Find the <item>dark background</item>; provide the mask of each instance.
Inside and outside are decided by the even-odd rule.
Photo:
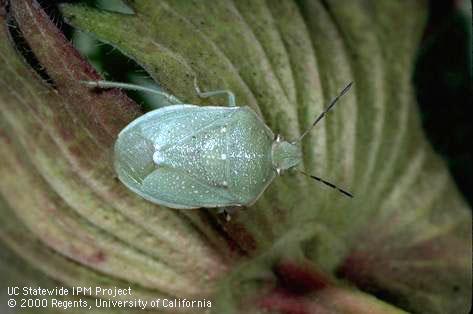
[[[471,2],[468,11],[460,7],[465,5],[467,1],[441,1],[431,0],[430,5],[430,12],[428,22],[419,52],[414,79],[418,101],[422,115],[422,122],[428,138],[436,151],[444,157],[459,188],[469,203],[471,208],[473,204],[473,157],[472,151],[473,143],[472,123],[473,119],[472,50],[472,35]]]

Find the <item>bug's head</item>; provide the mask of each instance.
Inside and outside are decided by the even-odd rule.
[[[301,149],[299,143],[296,142],[292,143],[284,140],[278,135],[276,139],[272,145],[272,163],[274,168],[279,174],[283,171],[293,167],[300,163],[302,158]]]
[[[318,116],[316,118],[310,127],[304,131],[300,137],[296,140],[291,142],[285,141],[278,135],[278,136],[272,145],[272,163],[278,174],[297,165],[301,162],[302,158],[300,143],[303,139],[327,113],[331,110],[341,97],[347,93],[353,84],[349,83],[340,93],[340,94],[333,99],[325,110]],[[319,177],[312,175],[306,173],[300,169],[296,169],[296,171],[304,175],[322,183],[336,190],[349,197],[354,197],[351,193]]]
[[[302,158],[300,143],[302,140],[317,124],[334,106],[342,96],[348,92],[352,85],[351,81],[330,103],[326,109],[318,116],[316,118],[310,127],[305,130],[299,138],[294,141],[289,142],[284,140],[278,135],[272,146],[272,163],[278,174],[281,174],[282,171],[289,169],[295,166],[301,162]]]

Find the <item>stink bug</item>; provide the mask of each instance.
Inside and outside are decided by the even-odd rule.
[[[190,104],[183,104],[175,97],[164,92],[132,84],[104,81],[84,81],[88,86],[102,88],[118,88],[150,92],[166,97],[169,102],[176,104],[151,111],[133,121],[121,131],[115,144],[115,168],[119,178],[129,189],[151,202],[176,209],[213,208],[222,208],[238,206],[249,206],[255,203],[272,181],[285,170],[293,168],[301,162],[301,153],[300,142],[350,88],[352,83],[348,84],[296,141],[284,141],[281,136],[275,136],[271,130],[251,108],[236,106],[235,97],[231,91],[225,90],[201,92],[194,80],[196,93],[201,97],[208,97],[224,94],[228,95],[228,107],[216,106],[202,107]],[[303,174],[321,182],[352,198],[351,194],[318,177],[298,171]]]

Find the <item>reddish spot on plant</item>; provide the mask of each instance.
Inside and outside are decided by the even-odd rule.
[[[271,312],[276,311],[282,314],[310,314],[307,302],[307,299],[300,296],[298,296],[276,289],[266,296],[259,301],[259,305],[261,308]]]
[[[278,275],[280,287],[295,294],[302,294],[314,292],[326,288],[330,285],[330,282],[326,275],[316,269],[309,263],[298,264],[291,262],[283,262],[275,268],[275,273]]]

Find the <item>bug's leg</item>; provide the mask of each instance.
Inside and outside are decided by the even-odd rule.
[[[218,214],[223,214],[225,215],[225,219],[227,222],[231,220],[231,215],[235,214],[236,212],[240,207],[241,206],[235,206],[231,207],[222,207],[218,208]]]
[[[225,219],[227,222],[231,220],[231,216],[228,210],[227,212],[227,209],[229,208],[223,207],[219,208],[218,209],[217,214],[221,214],[225,215]]]
[[[225,218],[225,219],[228,223],[231,219],[231,216],[228,212],[224,210]]]
[[[117,82],[100,80],[98,81],[81,81],[79,82],[93,88],[101,88],[105,89],[110,88],[116,88],[128,90],[147,92],[159,95],[164,97],[172,104],[180,104],[184,103],[176,97],[172,95],[159,90],[138,85],[126,83]]]
[[[194,77],[194,85],[196,92],[197,93],[199,97],[204,98],[223,94],[227,94],[228,98],[228,106],[231,107],[235,107],[236,105],[235,97],[234,93],[228,90],[218,90],[214,91],[202,92],[198,86],[196,77],[195,79]]]

